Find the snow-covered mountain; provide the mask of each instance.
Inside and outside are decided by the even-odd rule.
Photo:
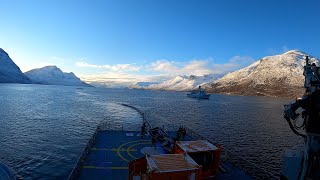
[[[303,71],[303,67],[305,64],[305,58],[306,54],[297,50],[292,50],[285,53],[278,55],[265,57],[255,62],[249,66],[234,72],[230,73],[226,75],[220,79],[212,83],[205,85],[205,87],[209,92],[218,93],[230,94],[247,95],[260,95],[264,96],[287,97],[292,97],[301,96],[304,90],[303,87],[304,80]],[[311,62],[317,63],[319,61],[316,58],[308,56],[311,58]]]
[[[89,85],[83,82],[71,72],[69,73],[65,73],[61,71],[58,67],[54,66],[44,66],[46,67],[31,70],[25,73],[26,76],[31,79],[32,83],[39,84],[54,85],[58,85],[77,86],[89,86]]]
[[[0,49],[0,83],[30,83],[30,82],[29,78],[24,75],[21,71],[19,67],[15,64],[6,52],[1,48]]]
[[[220,77],[219,75],[213,75],[197,76],[193,75],[189,76],[184,76],[180,75],[172,79],[170,79],[161,83],[140,82],[132,84],[129,88],[136,89],[160,90],[180,91],[188,91],[196,88],[200,85],[207,84],[205,83],[212,82]]]
[[[134,83],[128,87],[131,89],[146,89],[148,86],[155,85],[159,84],[159,82],[137,82],[135,83]]]

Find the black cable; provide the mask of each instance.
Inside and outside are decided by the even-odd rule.
[[[290,118],[286,118],[285,116],[285,118],[287,121],[291,130],[296,134],[299,136],[304,137],[302,138],[306,138],[306,135],[300,133],[295,129],[290,120]]]
[[[292,119],[292,123],[295,129],[300,130],[301,128],[305,128],[305,119],[303,119],[303,121],[301,125],[299,126],[298,127],[297,122],[298,118],[297,118],[293,120]]]

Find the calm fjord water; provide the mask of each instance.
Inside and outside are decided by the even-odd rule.
[[[15,172],[19,178],[28,179],[36,179],[40,178],[51,179],[66,179],[72,169],[83,149],[99,122],[104,121],[110,122],[111,126],[121,126],[138,127],[141,122],[140,116],[132,109],[119,105],[119,103],[128,103],[137,107],[144,111],[148,120],[155,125],[171,124],[175,126],[183,125],[189,127],[215,142],[220,143],[237,154],[258,164],[278,176],[281,164],[281,157],[285,149],[294,146],[302,146],[303,140],[292,133],[282,115],[283,105],[293,100],[278,98],[212,95],[210,100],[200,100],[188,98],[184,92],[151,91],[120,89],[81,88],[61,86],[29,85],[9,84],[0,84],[0,160],[6,162]]]

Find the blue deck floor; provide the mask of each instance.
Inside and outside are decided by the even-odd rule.
[[[130,161],[145,156],[140,151],[142,148],[151,146],[151,142],[150,137],[146,136],[142,139],[139,134],[139,132],[123,131],[102,131],[97,135],[96,142],[94,147],[90,149],[89,155],[86,159],[80,175],[79,179],[128,179],[128,162]]]
[[[135,159],[140,158],[144,156],[140,150],[145,147],[151,147],[151,138],[148,136],[144,136],[143,140],[138,131],[100,131],[97,136],[95,145],[90,150],[88,157],[86,158],[80,174],[79,179],[84,180],[114,179],[119,180],[124,180],[128,179],[128,162]],[[229,172],[225,174],[221,174],[215,179],[252,179],[245,174],[237,168],[233,167],[231,164],[223,163],[224,168],[228,170]],[[191,136],[186,136],[184,140],[192,140]],[[157,143],[157,149],[162,150],[161,146]],[[169,132],[170,137],[176,134],[173,132]]]

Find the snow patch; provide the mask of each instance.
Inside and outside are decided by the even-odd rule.
[[[287,97],[291,97],[295,95],[300,95],[303,88],[304,80],[303,74],[305,62],[305,57],[309,56],[310,62],[318,64],[318,59],[317,59],[307,54],[297,50],[292,50],[285,53],[278,55],[265,57],[244,68],[234,72],[227,74],[221,78],[212,83],[208,83],[207,87],[211,88],[211,92],[222,93],[227,93],[247,95],[261,94],[265,95]]]
[[[25,75],[29,77],[32,81],[34,83],[38,84],[57,85],[77,86],[89,86],[89,85],[83,82],[71,72],[69,73],[62,72],[58,67],[54,66],[44,66],[46,67],[31,70],[25,73]]]
[[[210,82],[212,82],[222,76],[217,75],[214,75],[196,76],[195,75],[187,76],[180,75],[168,80],[161,83],[157,83],[151,82],[153,83],[140,82],[132,84],[129,88],[136,89],[158,90],[182,91],[189,91],[196,88],[200,85],[206,84]]]

